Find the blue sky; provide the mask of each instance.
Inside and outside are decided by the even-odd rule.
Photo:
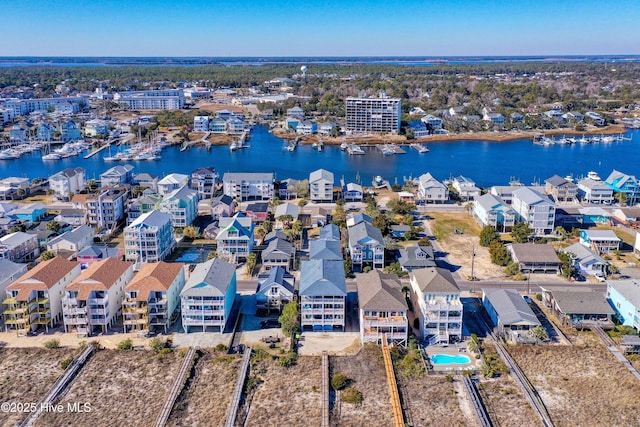
[[[497,1],[398,0],[366,1],[361,0],[289,1],[148,0],[138,1],[104,0],[3,0],[0,29],[3,42],[0,47],[0,56],[401,56],[503,55],[640,54],[640,3],[636,0],[529,1],[525,0]]]

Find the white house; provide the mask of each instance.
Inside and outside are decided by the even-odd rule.
[[[158,183],[158,193],[161,195],[165,195],[170,193],[182,187],[189,185],[189,175],[180,174],[176,173],[172,173],[161,179]]]
[[[331,260],[311,260],[302,262],[299,291],[300,297],[300,304],[301,326],[303,330],[320,331],[332,331],[336,329],[344,331],[345,321],[345,310],[347,293],[343,262]]]
[[[322,202],[330,203],[333,199],[333,195],[334,175],[333,173],[323,169],[319,169],[311,173],[309,177],[309,199],[315,203],[324,203]]]
[[[449,191],[447,187],[436,179],[429,173],[425,173],[419,177],[418,194],[418,198],[426,202],[442,203],[449,199]]]
[[[289,302],[293,301],[294,293],[295,278],[282,267],[275,267],[259,277],[258,282],[258,286],[256,292],[256,308],[269,310],[274,309],[280,309]]]
[[[102,174],[100,176],[100,185],[103,187],[113,186],[117,186],[131,183],[133,178],[133,173],[134,167],[130,165],[127,164],[123,165],[118,165],[111,168]]]
[[[474,215],[483,226],[491,225],[497,230],[501,232],[506,232],[510,230],[515,223],[517,213],[511,208],[500,198],[489,193],[487,193],[477,198],[474,202],[473,209]]]
[[[125,259],[143,263],[152,262],[157,262],[165,259],[173,250],[176,244],[173,234],[173,228],[171,222],[171,217],[167,214],[154,210],[140,216],[132,223],[124,229],[124,237]]]
[[[223,176],[223,193],[229,196],[233,199],[238,199],[242,201],[253,200],[269,200],[274,197],[274,177],[273,173],[225,173]]]
[[[70,193],[78,193],[86,188],[85,168],[78,167],[76,168],[68,168],[49,177],[49,183],[50,189],[54,191],[54,196],[59,200],[68,200]]]
[[[458,193],[459,198],[464,201],[472,201],[481,196],[481,190],[476,186],[474,181],[469,178],[460,175],[452,179],[452,186]]]
[[[523,187],[513,191],[512,209],[518,214],[518,221],[527,222],[535,234],[548,234],[554,231],[555,213],[555,205],[547,197],[532,189],[527,187]]]
[[[95,235],[94,230],[90,227],[86,225],[82,225],[51,240],[47,245],[47,250],[57,252],[61,250],[70,251],[76,253],[85,247],[89,246],[93,243],[93,239]]]

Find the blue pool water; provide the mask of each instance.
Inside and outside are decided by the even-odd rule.
[[[430,357],[431,362],[435,365],[448,364],[467,364],[471,362],[470,358],[465,355],[453,355],[441,354],[437,354]]]

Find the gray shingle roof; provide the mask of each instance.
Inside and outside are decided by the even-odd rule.
[[[382,245],[384,245],[384,240],[381,231],[368,222],[361,222],[349,228],[348,232],[349,234],[349,238],[350,246],[354,246],[364,240],[368,238],[372,239]]]
[[[567,184],[571,182],[559,175],[555,175],[545,180],[546,183],[548,183],[554,187],[559,187]]]
[[[523,324],[534,325],[540,325],[539,321],[528,305],[516,290],[510,289],[483,289],[484,296],[490,303],[497,314],[499,319],[503,325]]]
[[[188,280],[180,294],[182,296],[225,296],[227,290],[236,271],[235,265],[226,262],[218,258],[214,258],[206,262],[197,265]]]
[[[339,240],[330,240],[320,239],[318,240],[311,240],[309,243],[309,259],[316,259],[341,260],[343,259],[341,251],[341,245]]]
[[[548,198],[537,191],[528,187],[521,187],[514,191],[513,192],[513,197],[518,199],[530,205],[541,203],[545,203],[552,204],[552,203]]]
[[[143,214],[139,217],[126,228],[132,228],[144,225],[144,226],[159,227],[163,226],[168,223],[171,223],[171,218],[168,214],[155,210],[150,211],[150,212]]]
[[[544,244],[537,244],[527,243],[521,244],[515,243],[511,245],[514,256],[518,262],[529,263],[542,263],[551,264],[555,263],[560,264],[560,261],[556,254],[555,250],[550,245]]]
[[[270,241],[266,249],[264,249],[262,254],[263,258],[272,257],[275,253],[279,252],[285,255],[290,258],[294,255],[295,251],[293,244],[286,240],[278,238],[276,238]]]
[[[446,269],[437,267],[433,267],[429,268],[425,268],[412,270],[411,275],[412,279],[416,281],[420,289],[423,293],[427,292],[450,293],[459,293],[460,290],[453,277],[450,271]]]
[[[93,236],[94,232],[92,228],[86,225],[82,225],[72,230],[57,237],[48,243],[50,246],[54,246],[58,243],[65,241],[70,243],[75,244],[83,240],[88,236]]]
[[[327,224],[320,229],[319,236],[320,239],[331,240],[340,240],[340,231],[338,226],[334,224]]]
[[[245,180],[250,181],[265,181],[272,182],[274,179],[274,173],[232,173],[228,172],[223,175],[223,182],[236,181],[241,181]]]
[[[397,276],[389,274],[385,274],[377,270],[374,270],[368,273],[357,276],[357,290],[360,309],[373,310],[385,310],[406,311],[408,307],[402,290],[402,286],[400,280]]]
[[[327,181],[333,183],[334,181],[334,174],[331,172],[323,169],[319,169],[310,173],[309,182],[312,183],[320,181]]]
[[[400,248],[400,255],[399,262],[402,267],[409,268],[421,268],[436,267],[436,263],[432,246],[420,246],[416,244],[404,248]]]
[[[265,235],[264,240],[263,238],[263,243],[267,244],[271,242],[272,240],[276,239],[280,239],[287,240],[287,235],[281,230],[272,230],[272,231]]]
[[[564,252],[568,253],[573,254],[578,261],[582,264],[586,264],[594,261],[603,264],[608,264],[605,260],[598,256],[592,251],[580,243],[576,243],[563,249]]]
[[[603,292],[587,291],[553,291],[552,293],[558,307],[563,314],[602,314],[611,315],[615,312],[608,303]]]
[[[346,283],[344,269],[344,265],[342,261],[328,260],[312,260],[303,262],[300,275],[300,296],[339,296],[346,297]]]
[[[281,286],[291,294],[294,292],[294,288],[295,278],[282,267],[278,266],[270,269],[266,275],[259,278],[256,293],[264,293],[275,283]]]

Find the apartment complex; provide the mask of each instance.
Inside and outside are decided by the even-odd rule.
[[[401,114],[401,99],[387,97],[383,94],[377,98],[366,98],[350,97],[346,99],[346,128],[347,132],[356,133],[396,133],[400,130]]]
[[[162,262],[144,264],[131,282],[124,289],[124,299],[122,304],[123,322],[125,331],[138,330],[167,332],[176,319],[176,310],[180,303],[180,295],[185,283],[184,265],[180,263],[166,263]]]
[[[121,92],[114,94],[114,101],[132,110],[177,110],[183,108],[185,104],[185,97],[182,89],[166,89],[164,90],[134,91]]]
[[[61,257],[56,257],[50,260],[41,262],[6,288],[6,297],[3,301],[5,330],[14,330],[20,335],[25,335],[41,326],[45,326],[47,330],[63,319],[62,308],[62,296],[64,289],[81,273],[80,264],[65,259]]]
[[[98,261],[92,264],[67,286],[62,300],[65,332],[75,332],[79,335],[86,336],[91,335],[97,327],[104,333],[116,322],[117,316],[120,311],[125,287],[133,277],[133,263],[118,260],[114,258],[108,258],[102,261]]]

